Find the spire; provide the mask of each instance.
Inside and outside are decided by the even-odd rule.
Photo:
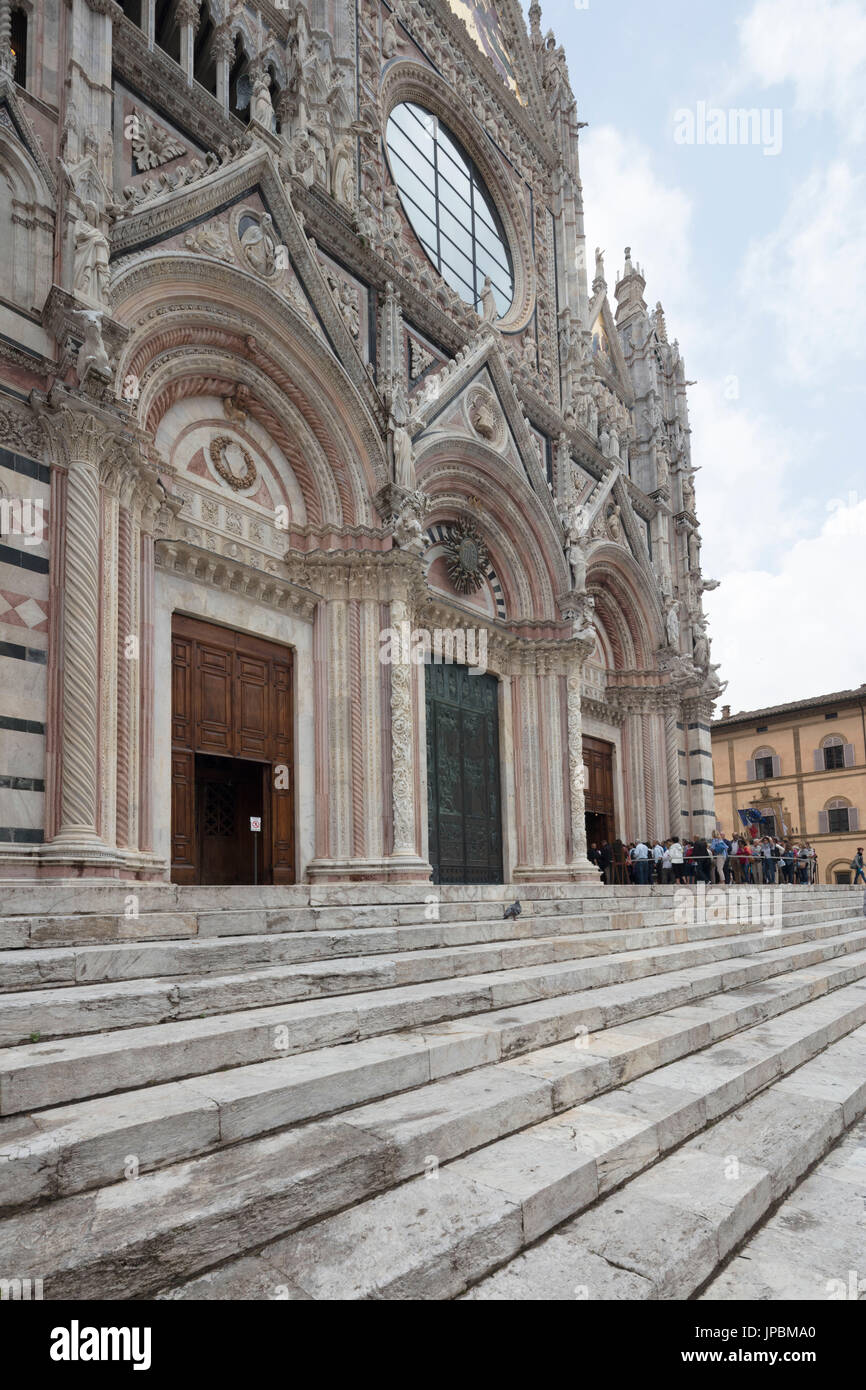
[[[530,32],[534,47],[536,40],[539,47],[543,42],[541,31],[541,7],[537,0],[532,0],[529,10]]]
[[[618,324],[642,312],[646,312],[646,305],[642,297],[646,283],[640,265],[631,261],[631,247],[625,247],[625,263],[622,275],[615,285],[615,296],[617,300],[616,320]]]
[[[668,343],[666,324],[662,303],[658,301],[654,313],[654,319],[655,329],[660,342],[664,343]]]
[[[607,283],[605,278],[604,261],[604,253],[598,246],[595,251],[595,276],[592,287],[594,294],[606,292],[607,288]]]

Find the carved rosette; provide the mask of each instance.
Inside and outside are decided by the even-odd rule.
[[[457,592],[464,594],[472,593],[483,586],[489,562],[487,547],[474,522],[468,518],[460,518],[450,529],[445,545],[446,564],[450,581]]]
[[[412,712],[412,665],[398,659],[391,665],[391,721],[394,848],[394,855],[415,855],[414,776],[414,762],[413,757],[414,735]],[[409,606],[400,599],[391,603],[391,623],[394,628],[401,630],[401,624],[409,619]]]

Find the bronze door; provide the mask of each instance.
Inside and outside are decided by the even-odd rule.
[[[428,810],[429,855],[435,883],[501,883],[503,873],[498,721],[498,681],[491,675],[472,675],[466,667],[431,663],[426,668]]]

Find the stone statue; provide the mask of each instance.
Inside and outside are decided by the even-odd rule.
[[[595,247],[595,281],[604,281],[605,277],[604,262],[604,252],[599,247]]]
[[[392,437],[392,447],[394,462],[394,479],[397,486],[414,492],[415,486],[414,452],[408,426],[408,409],[403,390],[398,388],[392,395],[389,424]]]
[[[709,666],[709,641],[705,621],[702,617],[698,622],[695,633],[693,655],[695,666],[702,671],[706,671]]]
[[[486,276],[480,295],[481,307],[481,318],[486,323],[495,323],[499,316],[492,288],[490,276]]]
[[[574,621],[573,636],[582,641],[595,641],[597,633],[594,624],[595,600],[591,595],[584,595]]]
[[[270,92],[271,80],[270,73],[266,69],[259,72],[255,79],[252,94],[252,119],[272,133],[275,129],[275,116]]]
[[[386,13],[382,33],[382,55],[385,60],[391,59],[394,55],[398,46],[398,37],[396,27],[390,13]]]
[[[112,376],[112,369],[102,337],[102,314],[95,310],[78,311],[84,323],[84,338],[77,357],[76,366],[79,384],[83,383],[86,373],[92,372],[106,380],[110,380]]]
[[[263,214],[259,223],[248,226],[240,239],[241,248],[245,259],[252,269],[262,276],[272,276],[276,267],[276,242],[272,232],[273,226],[272,217],[268,214]]]
[[[96,203],[89,201],[84,205],[84,216],[76,221],[73,289],[75,293],[99,303],[103,302],[109,283],[109,242],[100,225],[100,212]]]
[[[623,538],[623,533],[621,521],[621,509],[619,505],[615,504],[608,518],[608,530],[611,537],[615,542],[621,543]]]
[[[679,622],[678,605],[676,601],[672,601],[667,609],[666,618],[666,629],[668,645],[672,648],[676,649],[679,645],[680,627]]]

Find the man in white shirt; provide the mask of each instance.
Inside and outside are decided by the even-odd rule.
[[[656,882],[662,882],[662,862],[664,854],[664,849],[657,837],[654,843],[652,850],[652,856],[654,864],[654,871]]]
[[[635,866],[635,878],[637,884],[644,885],[649,883],[650,855],[649,846],[640,838],[632,850],[632,856]]]

